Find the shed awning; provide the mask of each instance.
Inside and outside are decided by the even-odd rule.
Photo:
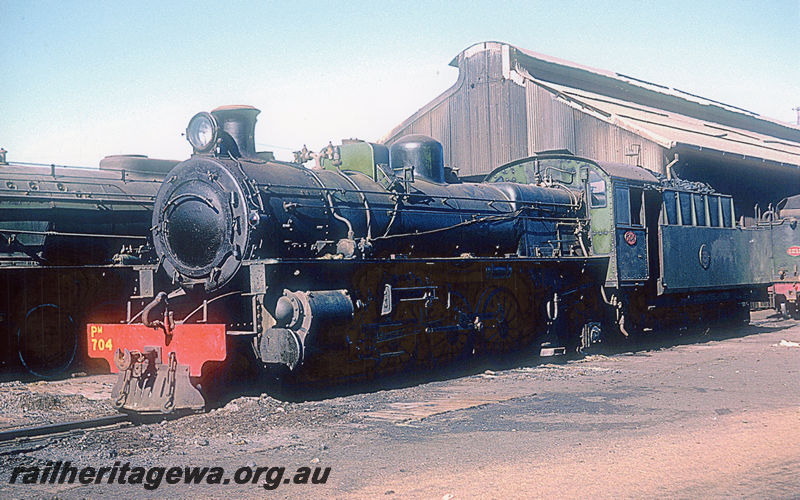
[[[796,166],[800,168],[800,143],[777,138],[773,136],[717,123],[621,100],[614,98],[549,82],[538,81],[533,77],[533,81],[553,90],[559,98],[568,102],[572,105],[595,111],[599,118],[649,138],[669,149],[674,149],[684,145],[738,155],[746,158],[766,160],[788,166]]]
[[[665,86],[606,70],[592,68],[513,46],[507,45],[509,56],[508,69],[519,76],[547,89],[572,106],[593,114],[598,118],[650,139],[668,149],[700,149],[735,155],[746,159],[773,162],[781,165],[800,168],[800,127],[778,121],[738,107]]]

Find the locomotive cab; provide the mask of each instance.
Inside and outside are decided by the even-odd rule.
[[[643,286],[650,277],[650,267],[648,218],[652,218],[652,193],[657,180],[652,173],[643,168],[627,165],[601,162],[587,165],[584,176],[587,180],[586,187],[588,193],[592,232],[592,244],[596,253],[611,255],[605,286],[614,288]]]
[[[655,176],[643,168],[620,164],[597,162],[577,157],[566,151],[541,152],[534,156],[512,162],[499,168],[487,175],[485,182],[507,182],[523,184],[555,185],[581,193],[585,203],[588,233],[585,245],[591,254],[610,257],[604,284],[609,287],[642,286],[649,277],[648,232],[647,217],[657,217],[659,201],[654,204],[653,191],[658,182]]]

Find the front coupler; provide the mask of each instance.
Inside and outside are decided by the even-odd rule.
[[[189,365],[178,364],[176,352],[169,352],[167,363],[162,362],[161,347],[145,347],[143,351],[117,350],[114,361],[120,374],[112,391],[112,403],[118,410],[144,414],[160,413],[167,414],[177,410],[200,411],[204,408],[204,400],[199,390],[191,385]]]

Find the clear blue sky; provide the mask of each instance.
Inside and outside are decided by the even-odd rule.
[[[191,151],[181,134],[193,113],[225,104],[250,104],[262,109],[255,137],[260,149],[274,149],[281,158],[305,144],[314,149],[349,136],[375,140],[454,83],[458,71],[447,64],[460,51],[478,41],[497,40],[589,66],[620,72],[736,105],[779,120],[795,123],[793,107],[800,106],[800,1],[759,1],[475,2],[157,2],[0,0],[0,146],[7,148],[10,160],[95,165],[104,155],[127,153],[182,159]]]

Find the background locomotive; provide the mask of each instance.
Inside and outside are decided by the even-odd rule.
[[[774,211],[770,210],[760,216],[760,224],[769,226],[772,234],[771,249],[774,257],[773,276],[775,283],[770,290],[775,309],[785,318],[792,317],[800,320],[800,226],[800,195],[795,195],[779,202]]]
[[[253,133],[257,109],[234,105],[194,116],[186,131],[195,154],[170,171],[155,200],[151,234],[159,262],[138,267],[139,283],[124,324],[88,324],[89,356],[104,358],[120,376],[112,397],[117,407],[130,411],[152,412],[202,408],[203,397],[193,384],[235,348],[266,366],[286,370],[286,376],[309,380],[335,380],[445,362],[478,354],[507,352],[534,343],[546,354],[576,350],[606,338],[631,335],[667,324],[747,318],[747,303],[770,282],[769,228],[737,226],[731,198],[700,184],[660,179],[641,167],[589,161],[564,152],[540,154],[497,168],[481,183],[463,182],[443,164],[441,144],[424,136],[408,136],[390,147],[355,140],[325,150],[314,169],[261,157],[254,151]]]
[[[23,367],[36,375],[49,376],[62,373],[82,349],[78,350],[80,325],[107,317],[118,317],[129,292],[129,272],[123,272],[126,265],[139,260],[142,251],[147,245],[153,201],[164,176],[177,162],[136,156],[115,156],[104,159],[96,169],[1,162],[0,167],[0,314],[0,333],[3,345],[1,362],[6,368]]]

